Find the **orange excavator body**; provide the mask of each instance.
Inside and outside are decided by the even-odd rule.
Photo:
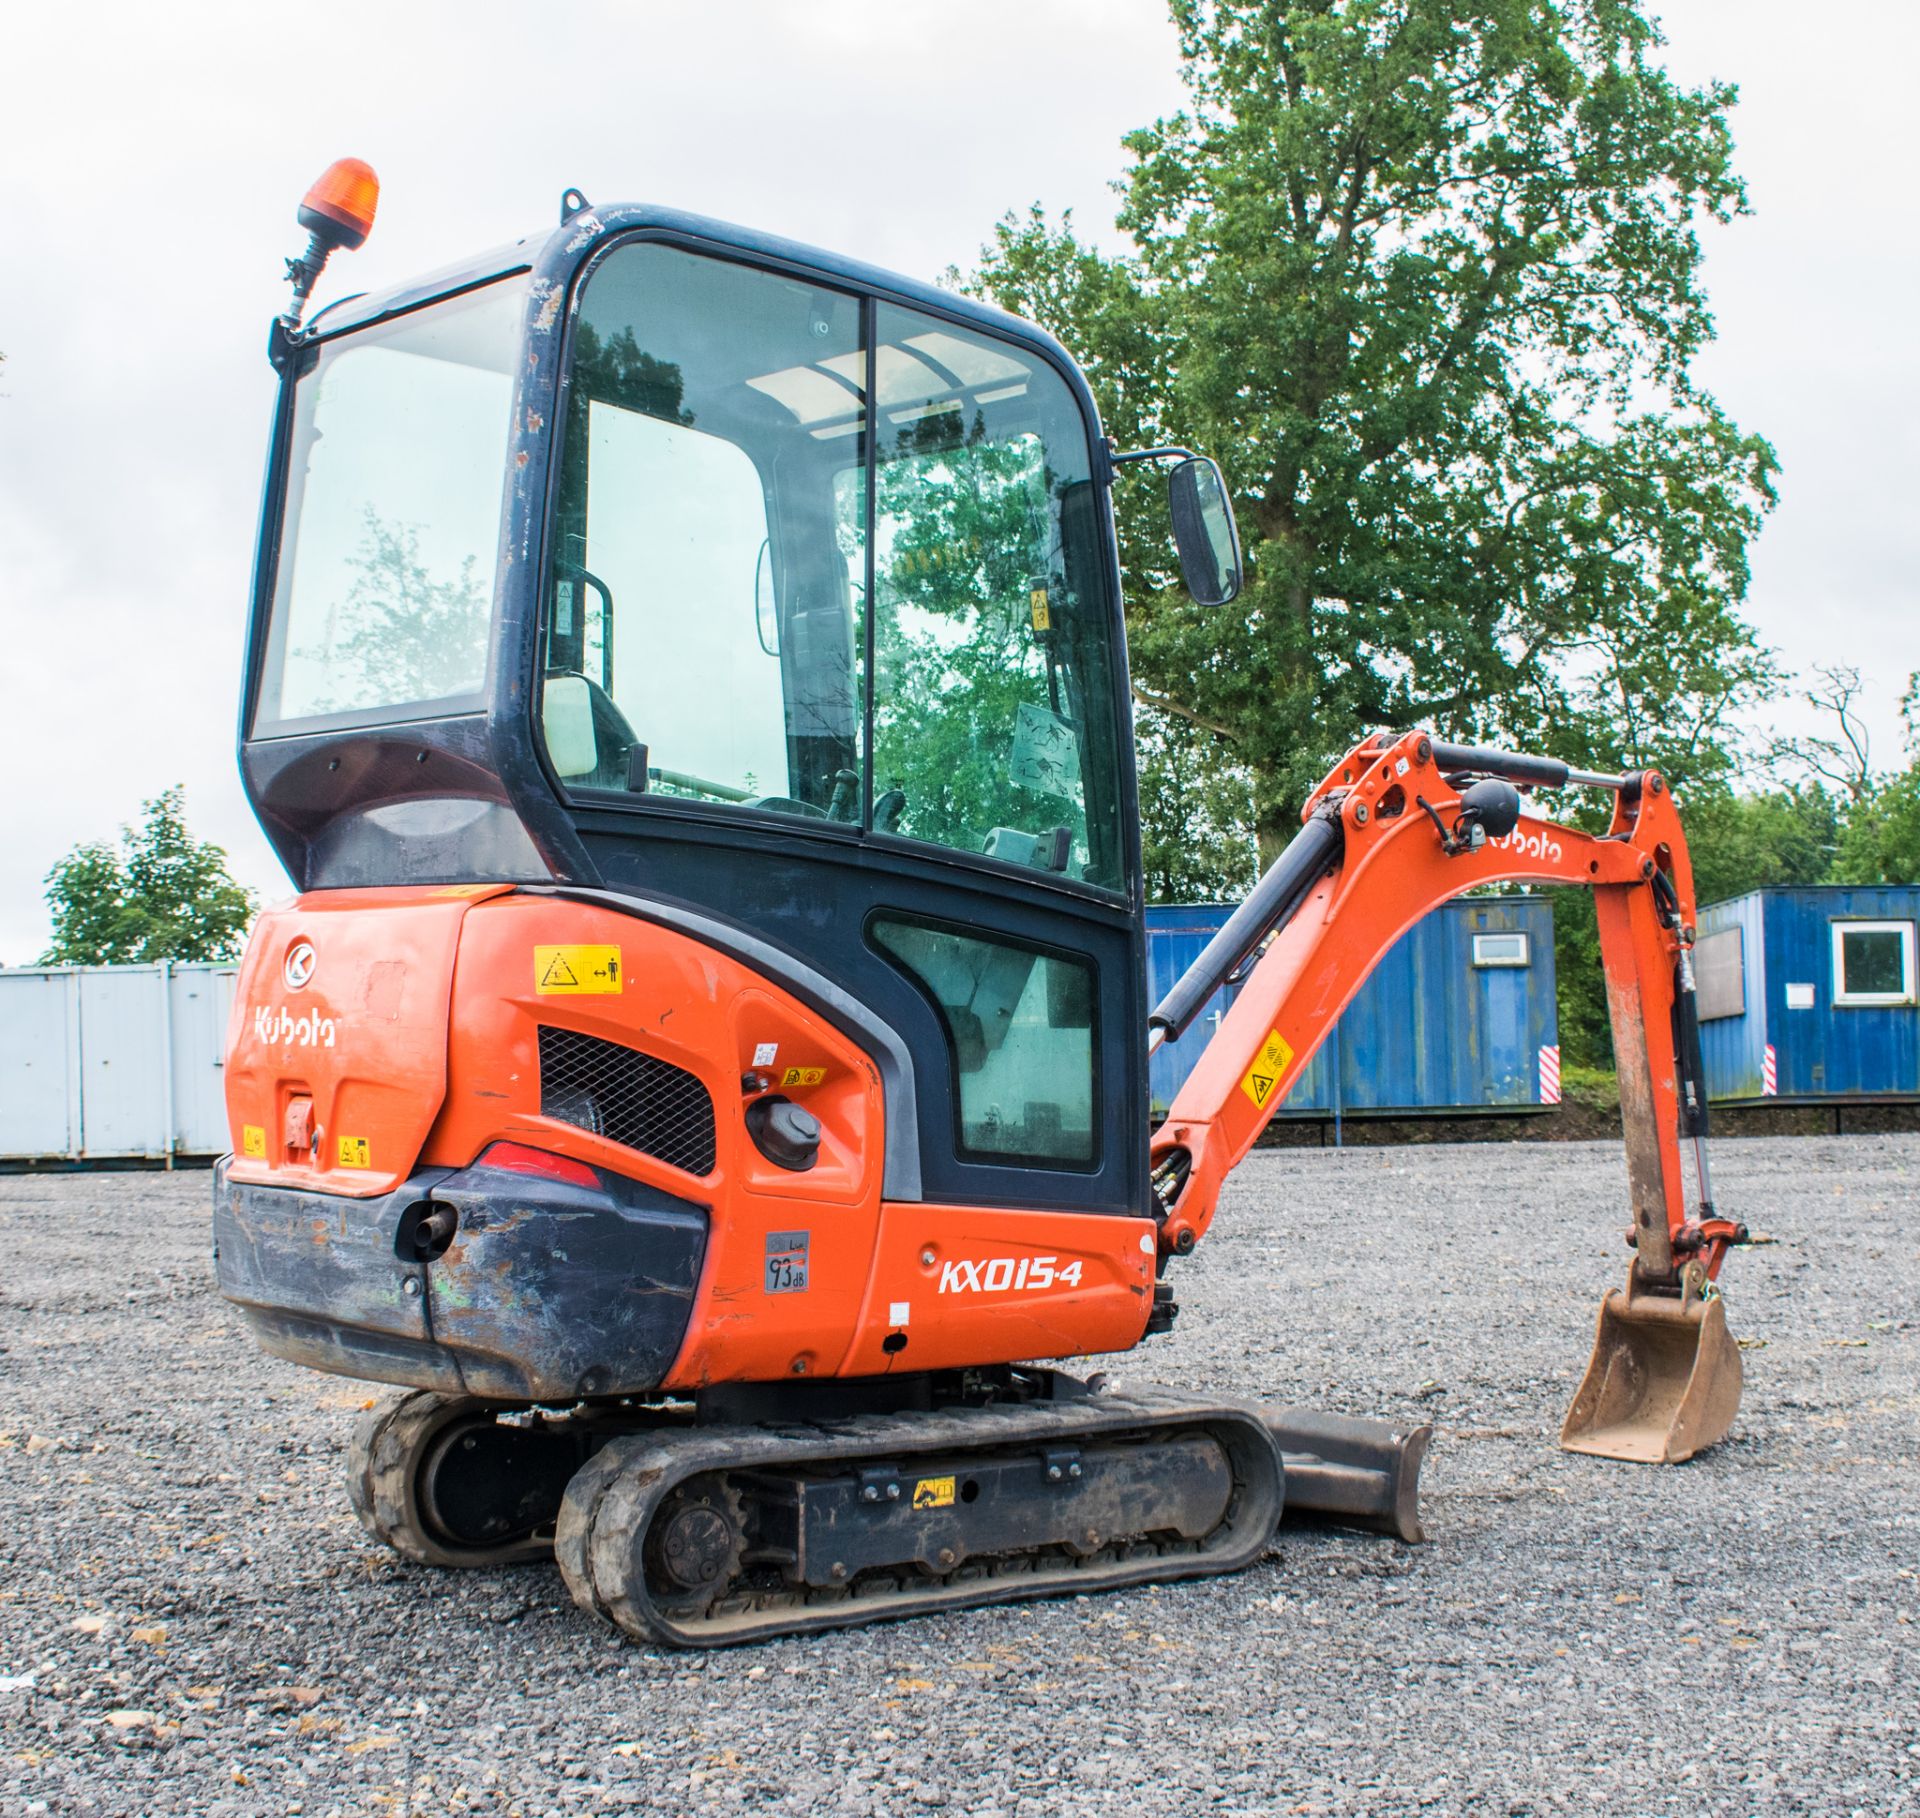
[[[1514,881],[1594,890],[1621,1083],[1633,1257],[1566,1425],[1569,1448],[1675,1460],[1720,1437],[1738,1405],[1739,1365],[1714,1283],[1740,1227],[1712,1207],[1690,957],[1695,903],[1683,832],[1664,782],[1390,732],[1358,743],[1306,802],[1302,831],[1168,998],[1147,1014],[1144,897],[1112,488],[1130,461],[1165,461],[1182,574],[1202,606],[1231,602],[1244,565],[1222,477],[1187,449],[1114,450],[1069,355],[1032,326],[882,271],[668,210],[564,201],[561,228],[415,286],[303,314],[327,257],[371,226],[371,174],[350,222],[301,218],[314,236],[268,350],[283,379],[268,474],[240,738],[247,792],[302,894],[260,917],[237,984],[226,1080],[233,1152],[215,1179],[219,1285],[271,1353],[404,1388],[356,1436],[349,1487],[367,1528],[413,1560],[470,1566],[554,1553],[577,1600],[640,1636],[707,1645],[930,1609],[1237,1569],[1263,1551],[1285,1504],[1420,1536],[1414,1490],[1427,1432],[1164,1393],[1105,1397],[1052,1364],[1130,1349],[1173,1324],[1179,1270],[1213,1220],[1223,1187],[1373,966],[1424,913],[1462,892]],[[1157,1131],[1146,1116],[1146,1059],[1231,978],[1241,989]],[[1612,825],[1590,834],[1523,809],[1517,786],[1610,791]]]

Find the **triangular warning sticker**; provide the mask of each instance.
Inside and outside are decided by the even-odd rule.
[[[622,990],[621,951],[617,945],[567,943],[552,946],[536,945],[532,951],[536,990],[542,994],[620,994]]]
[[[1292,1046],[1276,1031],[1271,1031],[1252,1058],[1250,1069],[1241,1079],[1241,1089],[1258,1110],[1264,1111],[1295,1056]]]

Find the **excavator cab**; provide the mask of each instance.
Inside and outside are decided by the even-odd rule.
[[[288,869],[305,891],[405,884],[578,886],[672,900],[788,950],[896,1030],[905,1055],[895,1165],[929,1197],[1118,1213],[1145,1205],[1145,1054],[1119,1032],[1144,1028],[1142,897],[1119,579],[1106,494],[1114,470],[1078,369],[1039,331],[965,300],[778,242],[658,209],[578,211],[558,233],[399,293],[336,305],[287,350],[241,743],[247,786]],[[1238,583],[1230,511],[1209,474],[1212,515],[1185,513],[1204,591]]]

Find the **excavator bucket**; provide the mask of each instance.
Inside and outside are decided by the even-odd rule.
[[[1636,1462],[1678,1463],[1720,1440],[1731,1426],[1742,1392],[1742,1365],[1739,1350],[1727,1327],[1723,1301],[1717,1295],[1703,1299],[1690,1292],[1677,1299],[1635,1291],[1611,1289],[1601,1304],[1594,1353],[1562,1427],[1563,1449]]]

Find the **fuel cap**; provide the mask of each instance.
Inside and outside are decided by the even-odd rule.
[[[817,1160],[820,1138],[820,1123],[813,1114],[779,1094],[756,1099],[746,1110],[747,1129],[758,1150],[772,1163],[791,1172],[812,1169]]]

